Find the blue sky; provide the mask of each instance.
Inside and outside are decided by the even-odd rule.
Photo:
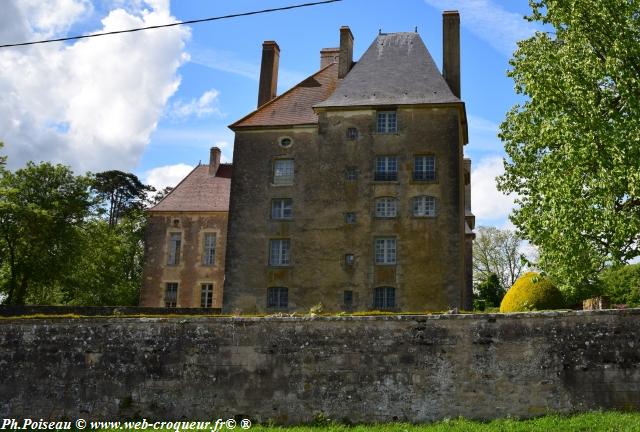
[[[505,71],[516,41],[534,34],[535,27],[521,18],[528,13],[527,0],[406,0],[391,2],[372,0],[345,0],[337,3],[174,28],[26,48],[0,50],[0,93],[8,96],[0,100],[0,137],[12,168],[20,167],[28,160],[45,160],[70,164],[76,172],[118,169],[135,172],[144,180],[160,187],[177,183],[200,159],[206,163],[210,146],[219,145],[227,162],[232,158],[233,134],[226,126],[255,108],[262,41],[276,39],[281,49],[278,94],[319,69],[319,49],[338,46],[339,26],[348,25],[355,36],[354,59],[358,59],[379,32],[412,31],[416,27],[440,68],[442,53],[441,11],[456,8],[461,13],[462,91],[470,123],[470,142],[464,150],[473,161],[473,205],[480,224],[504,226],[513,200],[496,192],[493,177],[501,172],[502,146],[495,133],[507,110],[519,100]],[[295,0],[239,0],[231,1],[179,0],[9,0],[0,19],[0,43],[6,43],[216,16],[295,4]]]

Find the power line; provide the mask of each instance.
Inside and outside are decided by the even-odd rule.
[[[233,14],[222,16],[176,22],[168,24],[149,26],[137,28],[84,35],[75,36],[60,38],[19,43],[0,45],[0,48],[17,47],[31,45],[82,39],[118,34],[136,32],[146,30],[162,28],[206,22],[253,15],[294,9],[325,4],[343,1],[341,0],[325,0],[314,2],[287,6],[283,7]]]

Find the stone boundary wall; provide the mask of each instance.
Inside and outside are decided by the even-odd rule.
[[[258,422],[299,423],[312,421],[317,416],[347,422],[428,421],[461,416],[480,420],[506,416],[529,417],[552,412],[567,413],[598,409],[640,409],[640,309],[619,310],[466,315],[276,318],[177,317],[173,318],[0,318],[0,414],[3,418],[92,419],[206,420],[246,417]]]
[[[0,305],[0,317],[16,317],[28,315],[68,315],[91,316],[110,316],[133,315],[213,315],[222,313],[220,308],[178,308],[148,307],[126,306],[39,306],[41,305],[25,306]]]

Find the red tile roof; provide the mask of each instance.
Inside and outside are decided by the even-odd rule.
[[[231,164],[220,164],[215,176],[209,175],[209,165],[198,165],[166,196],[155,206],[148,210],[152,212],[202,211],[222,211],[227,212],[229,208],[229,202],[232,166]]]
[[[328,65],[281,95],[266,103],[253,112],[228,127],[232,129],[244,127],[277,126],[284,126],[317,123],[318,117],[314,111],[313,106],[323,101],[331,95],[335,89],[338,81],[338,66],[336,62]]]

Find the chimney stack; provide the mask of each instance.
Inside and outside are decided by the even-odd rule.
[[[340,40],[338,72],[338,78],[344,78],[347,74],[351,68],[353,63],[353,35],[348,26],[342,26],[340,29]]]
[[[276,97],[279,59],[280,50],[279,47],[275,41],[265,41],[263,44],[261,66],[259,82],[258,101],[257,106],[259,107]]]
[[[443,75],[453,94],[459,98],[461,97],[460,74],[460,17],[458,11],[443,11]]]
[[[338,63],[340,54],[340,48],[323,48],[320,52],[320,67],[321,69],[332,63]]]
[[[221,156],[221,152],[220,148],[216,147],[211,147],[210,152],[209,170],[208,171],[210,175],[215,176],[218,170],[220,163]]]

